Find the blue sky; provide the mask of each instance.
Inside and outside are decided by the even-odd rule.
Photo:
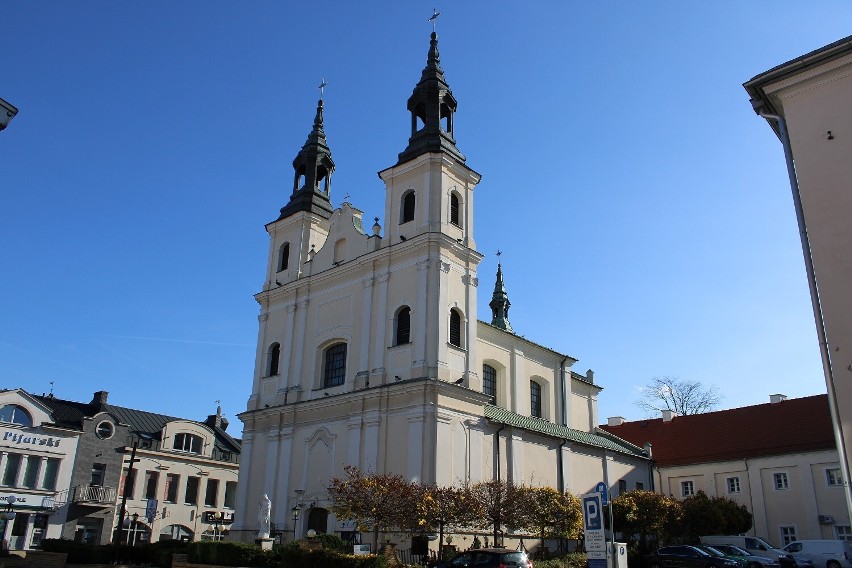
[[[264,228],[289,197],[293,159],[310,131],[321,77],[326,79],[326,132],[337,167],[331,200],[338,206],[346,193],[367,219],[383,215],[384,190],[376,172],[390,166],[407,143],[409,117],[404,107],[425,63],[433,4],[417,2],[91,2],[4,2],[1,96],[21,110],[0,138],[0,386],[55,394],[86,402],[95,390],[109,390],[110,402],[198,420],[213,412],[219,399],[236,432],[251,388],[259,307],[252,297],[262,286],[269,243]],[[601,386],[600,417],[641,418],[637,389],[655,376],[675,376],[719,386],[725,408],[765,402],[772,392],[794,397],[825,392],[796,224],[780,144],[751,108],[741,83],[762,71],[848,35],[852,4],[845,2],[644,2],[470,2],[437,7],[441,62],[459,105],[454,127],[458,146],[483,179],[476,191],[476,241],[485,258],[480,268],[479,317],[484,320],[500,248],[515,332],[579,359],[574,370],[593,369]]]

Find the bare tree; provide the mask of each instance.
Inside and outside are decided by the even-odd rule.
[[[723,398],[715,385],[705,385],[698,381],[686,380],[675,377],[655,377],[650,384],[641,389],[641,397],[635,404],[650,415],[657,414],[664,410],[670,410],[675,412],[679,415],[686,415],[704,413],[715,409]]]

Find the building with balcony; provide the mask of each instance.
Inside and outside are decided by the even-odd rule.
[[[221,414],[221,409],[202,422],[173,417],[109,404],[107,391],[97,391],[89,404],[63,400],[50,395],[31,397],[50,411],[55,425],[74,433],[79,439],[74,467],[68,480],[55,496],[56,507],[65,513],[57,522],[62,528],[55,536],[87,543],[104,544],[111,542],[124,512],[120,538],[127,543],[150,542],[166,539],[200,540],[206,538],[222,539],[233,519],[241,443],[226,432],[228,421]]]
[[[21,389],[0,390],[0,511],[0,538],[6,547],[18,550],[38,547],[42,538],[60,538],[69,507],[56,501],[57,491],[70,486],[80,435],[79,431],[56,424],[52,408]]]

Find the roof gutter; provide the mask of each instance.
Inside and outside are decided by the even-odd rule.
[[[840,423],[837,398],[834,383],[834,379],[822,310],[802,203],[790,141],[784,117],[779,115],[767,113],[764,109],[765,101],[753,99],[751,101],[756,113],[768,121],[777,123],[779,137],[782,143],[800,236],[807,277],[818,337],[819,348],[825,379],[832,422],[843,480],[843,486],[847,507],[847,514],[852,515],[852,493],[850,489],[850,471],[843,432]]]

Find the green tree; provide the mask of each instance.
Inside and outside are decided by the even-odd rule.
[[[680,535],[686,542],[697,543],[702,535],[727,534],[739,534],[748,531],[752,524],[752,516],[746,507],[724,497],[708,497],[702,490],[695,495],[684,499],[682,503],[683,515],[683,521]]]
[[[650,551],[652,542],[664,542],[671,537],[682,515],[680,502],[673,498],[651,491],[636,490],[623,493],[612,501],[613,511],[613,518],[615,527],[629,543],[638,542],[638,549],[640,554],[645,554]]]
[[[720,509],[725,520],[725,525],[723,534],[733,535],[745,533],[751,529],[753,522],[753,516],[746,506],[740,504],[733,500],[722,497],[716,497],[712,499]]]
[[[518,511],[518,518],[521,524],[520,528],[528,531],[537,535],[543,540],[547,538],[579,538],[582,528],[582,518],[580,500],[569,493],[561,493],[552,487],[529,487],[521,486],[515,488],[514,505]]]
[[[492,480],[475,484],[470,487],[470,493],[480,508],[482,514],[479,526],[483,528],[492,527],[495,546],[501,541],[500,534],[503,526],[512,527],[518,525],[516,509],[514,505],[516,493],[513,486],[503,481]]]

